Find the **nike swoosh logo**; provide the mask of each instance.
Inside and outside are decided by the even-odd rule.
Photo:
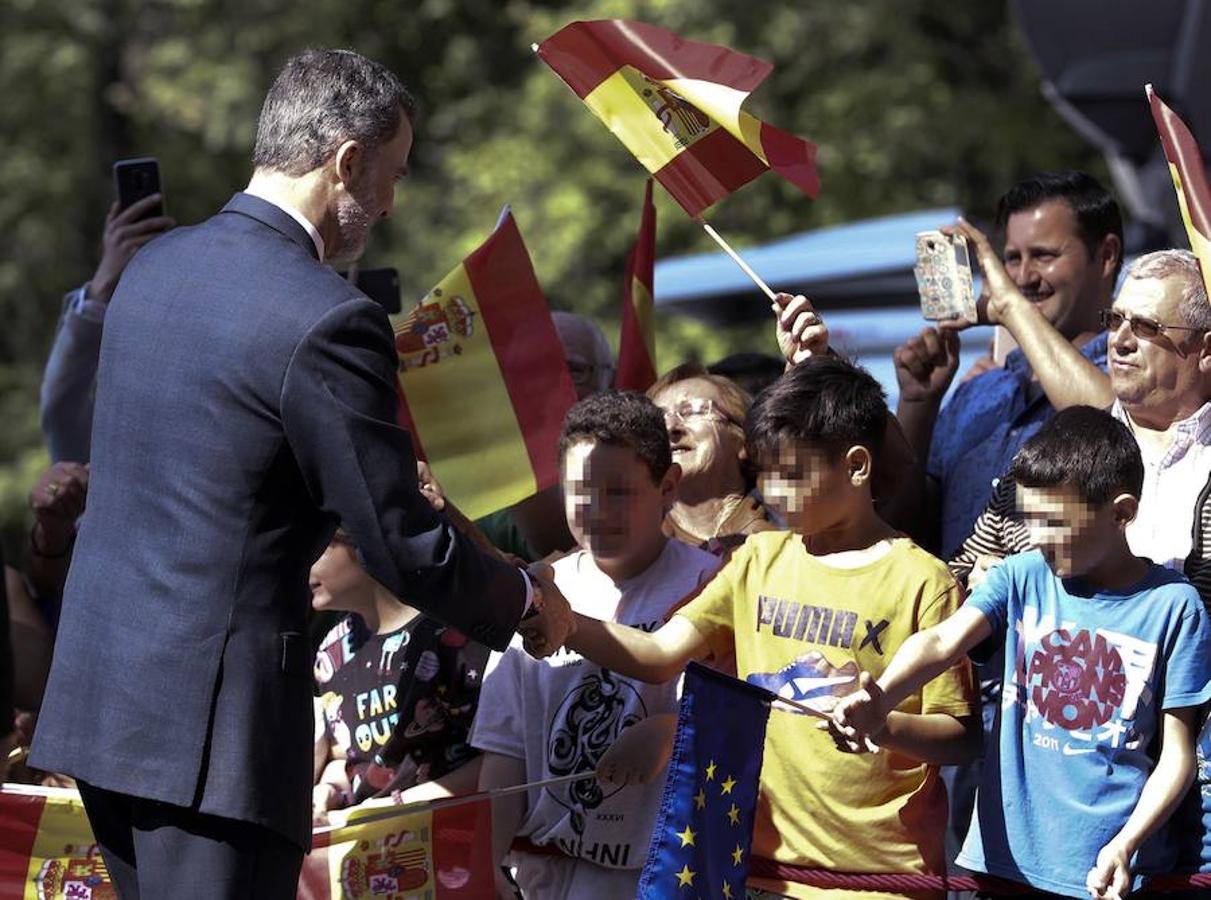
[[[850,683],[854,680],[853,676],[820,676],[816,677],[794,677],[778,691],[780,695],[794,697],[789,692],[792,687],[802,694],[806,694],[813,691],[839,684]]]
[[[1069,756],[1080,755],[1095,752],[1096,748],[1092,747],[1088,748],[1072,748],[1069,744],[1065,743],[1063,747],[1063,754]]]

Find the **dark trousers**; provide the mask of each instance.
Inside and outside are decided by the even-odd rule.
[[[193,900],[294,900],[304,851],[282,836],[261,826],[201,813],[181,807],[104,790],[79,782],[80,794],[111,879],[121,900]]]

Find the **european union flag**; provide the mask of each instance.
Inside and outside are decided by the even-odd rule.
[[[648,857],[639,882],[638,896],[644,900],[655,898],[716,898],[743,900],[766,729],[773,693],[692,662],[686,670],[674,747]]]

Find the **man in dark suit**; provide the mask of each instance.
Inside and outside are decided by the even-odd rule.
[[[566,602],[549,582],[483,556],[421,497],[409,435],[396,426],[392,332],[384,312],[323,263],[359,257],[370,225],[391,212],[395,182],[407,172],[413,102],[395,76],[373,61],[346,51],[310,51],[288,62],[267,96],[259,123],[253,180],[218,215],[195,227],[176,229],[143,248],[129,265],[111,302],[102,344],[93,430],[90,493],[67,583],[52,672],[34,741],[32,764],[75,776],[109,870],[123,897],[293,898],[303,851],[310,841],[311,661],[307,635],[308,569],[339,523],[353,535],[369,571],[391,591],[485,644],[503,649],[523,616],[530,647],[553,651],[574,625]]]

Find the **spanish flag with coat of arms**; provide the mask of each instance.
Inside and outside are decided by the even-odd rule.
[[[819,181],[815,166],[815,145],[754,117],[740,109],[743,101],[772,71],[770,63],[719,46],[690,41],[647,23],[622,20],[573,21],[537,47],[538,54],[644,165],[692,217],[771,168],[813,198],[818,193]]]
[[[471,520],[498,511],[556,483],[558,476],[558,443],[563,417],[576,398],[559,338],[516,222],[506,206],[492,234],[423,298],[417,308],[393,321],[398,358],[399,424],[410,431],[416,456],[427,461],[446,494]]]

